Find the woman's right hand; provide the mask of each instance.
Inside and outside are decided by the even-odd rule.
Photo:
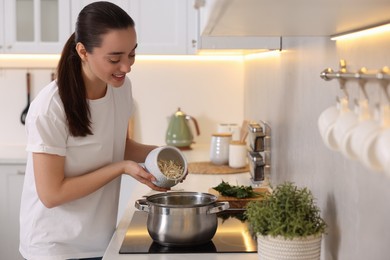
[[[145,184],[146,185],[152,189],[157,191],[161,191],[163,192],[169,190],[169,189],[156,186],[152,181],[156,181],[156,178],[150,173],[145,170],[142,166],[137,163],[133,161],[125,161],[125,165],[124,172],[128,175],[129,175],[141,183]]]

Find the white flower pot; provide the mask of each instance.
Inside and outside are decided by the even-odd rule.
[[[304,238],[284,239],[286,238],[280,236],[276,237],[258,235],[257,238],[259,259],[264,260],[320,260],[321,244],[322,235],[315,236],[311,236]]]

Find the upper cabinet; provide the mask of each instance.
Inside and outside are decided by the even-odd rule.
[[[138,43],[137,54],[189,54],[196,52],[196,37],[197,33],[196,26],[196,11],[193,7],[193,1],[189,0],[112,0],[110,1],[118,5],[128,12],[135,22]],[[95,1],[87,0],[72,0],[71,14],[72,26],[72,31],[74,31],[74,24],[81,9],[86,5]]]
[[[224,36],[262,36],[267,37],[282,36],[327,36],[378,24],[390,21],[390,0],[298,0],[294,1],[276,0],[196,0],[201,9],[201,35],[217,37]]]
[[[70,21],[69,16],[62,16],[63,13],[69,13],[69,5],[67,1],[55,0],[3,0],[0,7],[2,20],[0,32],[0,52],[5,53],[59,53],[68,36]]]
[[[70,3],[70,13],[64,14],[62,15],[70,15],[70,20],[71,26],[70,31],[74,33],[75,27],[75,23],[76,23],[79,12],[87,5],[93,2],[96,2],[96,0],[71,0]],[[131,1],[127,0],[111,0],[108,2],[111,2],[119,6],[124,10],[128,10],[130,5],[129,2]]]
[[[390,5],[390,0],[306,0],[287,1],[277,0],[127,0],[111,0],[129,13],[135,21],[139,46],[137,50],[137,54],[193,54],[199,49],[263,48],[268,49],[278,49],[280,45],[280,38],[286,36],[327,36],[365,27],[389,21]],[[95,1],[86,0],[0,0],[0,53],[60,53],[64,44],[69,36],[73,32],[78,13],[85,5]]]
[[[197,33],[197,21],[196,23],[197,13],[193,6],[193,0],[130,0],[130,6],[129,13],[135,21],[138,40],[137,54],[190,54],[195,53],[196,49]]]
[[[57,54],[61,53],[63,46],[70,35],[74,30],[78,14],[84,6],[95,1],[91,0],[0,0],[0,53],[33,54]],[[196,52],[197,30],[196,11],[193,7],[193,0],[111,0],[110,2],[117,4],[130,14],[135,21],[138,39],[137,54],[191,54]]]

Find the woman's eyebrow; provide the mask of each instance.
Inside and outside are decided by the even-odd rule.
[[[108,53],[108,55],[121,55],[125,53],[123,52],[112,52]],[[138,42],[132,50],[133,52],[138,46]]]

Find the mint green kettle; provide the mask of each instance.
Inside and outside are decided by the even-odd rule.
[[[166,144],[169,145],[174,146],[180,149],[190,149],[190,147],[193,142],[194,137],[188,122],[191,120],[195,126],[197,136],[200,135],[199,127],[197,122],[195,118],[191,116],[187,115],[179,109],[171,116],[166,134]]]

